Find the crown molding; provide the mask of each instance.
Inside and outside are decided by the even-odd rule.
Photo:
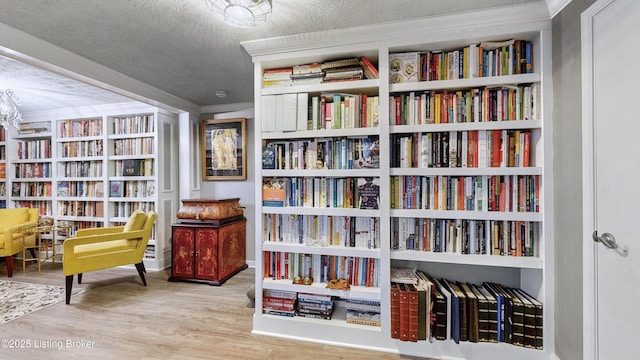
[[[549,11],[550,17],[552,18],[556,16],[561,10],[569,4],[572,0],[546,0]]]
[[[394,46],[423,41],[438,40],[460,34],[461,29],[473,29],[473,33],[484,32],[500,34],[507,27],[513,27],[523,32],[547,28],[551,28],[549,12],[546,1],[539,1],[516,5],[455,13],[446,15],[441,15],[419,19],[315,32],[240,42],[244,49],[254,58],[266,58],[294,51],[301,51],[334,48],[338,46],[364,46],[368,44],[385,42],[394,44]]]
[[[122,95],[141,102],[177,113],[185,111],[199,113],[200,106],[151,86],[72,52],[0,22],[0,54],[24,63],[86,83],[96,87]]]

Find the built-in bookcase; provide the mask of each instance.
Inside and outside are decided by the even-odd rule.
[[[12,203],[12,207],[27,207],[38,208],[42,216],[51,216],[53,212],[53,151],[51,125],[48,121],[36,124],[27,131],[23,131],[14,136],[11,141],[11,158],[10,181],[11,187],[9,195]]]
[[[39,206],[42,214],[72,224],[70,236],[77,230],[83,228],[123,225],[135,209],[155,210],[159,215],[144,258],[145,265],[150,269],[162,269],[170,265],[170,224],[178,209],[177,174],[173,169],[177,168],[177,115],[146,105],[132,103],[125,104],[65,109],[53,112],[25,114],[25,128],[34,133],[10,134],[9,151],[11,158],[10,175],[6,181],[11,187],[8,196],[12,206]]]
[[[242,43],[254,60],[256,112],[255,147],[263,150],[256,155],[256,312],[254,316],[254,332],[264,334],[430,357],[547,359],[554,353],[552,146],[550,97],[551,26],[546,9],[538,3],[519,6],[374,27],[363,29],[344,29],[338,38],[322,33],[246,42]],[[443,340],[410,342],[392,338],[391,269],[396,267],[417,269],[436,278],[467,284],[495,283],[525,292],[542,305],[542,322],[536,337],[544,342],[538,349],[504,342],[455,342],[450,334]],[[379,78],[336,82],[288,82],[273,75],[293,66],[364,57],[369,59],[379,68]],[[344,97],[378,97],[376,126],[327,126],[314,114],[318,103],[333,101],[336,93]],[[325,258],[355,258],[346,264],[359,264],[360,258],[373,259],[375,283],[351,285],[350,290],[329,289],[325,281]],[[332,295],[338,304],[331,319],[293,316],[284,308],[279,312],[272,304],[286,304],[288,293]],[[339,304],[353,299],[380,302],[380,327],[347,323]],[[346,145],[346,157],[341,145],[366,139],[378,142],[378,167],[356,167],[360,147]],[[358,207],[357,183],[369,177],[378,188],[377,209],[362,209]],[[519,69],[507,70],[506,64],[516,56],[501,48],[490,49],[489,43],[517,39],[528,56]],[[352,218],[366,229],[364,242],[345,243],[335,228]],[[432,72],[433,76],[407,80],[397,76],[403,68],[396,59],[417,59],[404,75]],[[447,62],[439,69],[429,69],[429,56]],[[311,286],[295,282],[299,276],[314,277]],[[481,62],[495,69],[480,73]],[[491,52],[474,58],[480,48]],[[492,24],[477,21],[492,18]],[[476,58],[473,67],[467,60]]]
[[[157,178],[155,171],[158,144],[156,130],[156,116],[152,113],[147,114],[134,114],[112,117],[108,117],[109,147],[108,167],[109,177],[109,221],[114,224],[121,224],[127,221],[133,211],[140,209],[146,211],[157,211],[157,198],[156,194]],[[155,247],[155,231],[145,253],[146,258],[154,259],[156,255]]]
[[[60,120],[55,123],[56,139],[57,218],[71,224],[71,236],[79,229],[104,226],[105,209],[104,205],[105,195],[104,167],[105,157],[105,147],[103,118]]]

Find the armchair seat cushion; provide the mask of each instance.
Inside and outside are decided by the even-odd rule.
[[[5,234],[2,232],[0,232],[0,249],[4,248],[5,244]],[[23,237],[23,234],[21,233],[13,233],[13,239],[19,239]]]
[[[106,242],[101,242],[79,245],[75,246],[74,252],[76,257],[85,257],[95,255],[103,255],[106,253],[116,253],[122,251],[130,251],[133,249],[135,249],[138,241],[126,240],[114,240]]]

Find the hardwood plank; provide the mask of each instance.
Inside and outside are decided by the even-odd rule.
[[[117,268],[86,273],[83,278],[83,284],[78,285],[76,278],[73,287],[85,289],[82,294],[72,297],[70,305],[65,305],[64,301],[2,325],[3,338],[31,340],[31,349],[2,349],[3,356],[24,359],[62,358],[67,359],[255,359],[304,359],[317,358],[318,354],[330,359],[420,359],[415,357],[297,341],[251,334],[253,310],[245,293],[254,284],[254,269],[243,270],[219,287],[198,284],[167,281],[171,271],[147,272],[148,286],[144,288],[134,266],[127,268]],[[35,264],[28,265],[26,275],[19,267],[12,278],[7,279],[3,262],[0,266],[0,278],[9,280],[63,286],[65,282],[61,264],[43,263],[42,275],[38,277]],[[91,348],[66,348],[66,340],[95,342]],[[44,341],[51,346],[63,343],[62,350],[35,348],[35,343]]]

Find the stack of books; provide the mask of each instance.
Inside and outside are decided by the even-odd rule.
[[[312,64],[294,65],[292,71],[291,80],[294,85],[317,84],[322,83],[325,75],[325,73],[322,69],[320,63],[310,63]]]
[[[266,314],[293,317],[295,313],[295,308],[297,293],[291,291],[277,290],[265,289],[263,292],[263,313]]]
[[[334,303],[332,296],[328,295],[309,294],[303,293],[298,293],[298,303],[296,313],[297,316],[320,319],[330,320],[332,316]]]
[[[348,299],[346,302],[346,307],[347,311],[346,320],[347,323],[364,325],[380,327],[381,320],[380,309],[380,302],[378,301],[358,299]]]

